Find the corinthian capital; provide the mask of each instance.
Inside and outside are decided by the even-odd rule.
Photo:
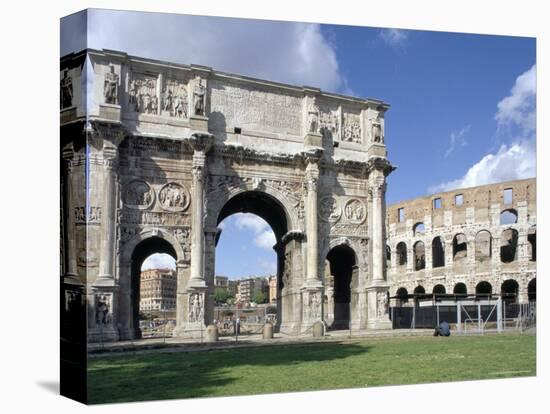
[[[200,133],[196,132],[198,133],[193,133],[189,139],[189,143],[195,152],[202,152],[206,154],[211,148],[213,144],[214,138],[212,134],[206,133]]]
[[[307,164],[318,164],[322,156],[324,151],[323,148],[317,147],[313,148],[311,148],[303,152],[303,155],[305,160]]]

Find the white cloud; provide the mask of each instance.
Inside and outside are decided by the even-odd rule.
[[[511,180],[528,178],[536,176],[536,64],[530,69],[517,77],[509,95],[497,103],[497,112],[495,116],[498,130],[502,131],[504,127],[513,126],[519,129],[518,134],[514,135],[509,144],[503,144],[496,153],[489,153],[476,162],[461,178],[436,185],[429,188],[428,192],[433,193]]]
[[[235,219],[235,225],[237,229],[242,230],[248,229],[255,233],[255,237],[253,240],[254,244],[259,247],[266,250],[272,250],[273,246],[276,242],[275,236],[271,228],[267,222],[258,216],[248,213],[238,213],[234,215]]]
[[[465,136],[470,130],[470,125],[468,125],[457,132],[453,131],[450,136],[450,143],[449,147],[445,153],[445,158],[446,158],[459,147],[463,147],[467,145],[467,142]]]
[[[520,127],[523,133],[527,134],[535,131],[536,125],[536,113],[535,109],[536,101],[536,65],[533,65],[529,70],[517,77],[514,85],[511,90],[509,95],[501,100],[497,105],[498,110],[495,116],[499,129],[507,126],[514,125]]]
[[[267,250],[271,250],[276,243],[276,239],[274,234],[272,230],[268,229],[269,230],[265,230],[261,233],[254,239],[254,243],[259,247]]]
[[[502,145],[498,152],[494,154],[488,154],[470,168],[462,178],[437,185],[429,188],[429,193],[434,193],[452,190],[453,189],[469,187],[511,180],[527,178],[536,176],[536,150],[534,140],[530,139],[523,141],[517,142],[510,145]]]
[[[175,270],[176,266],[175,265],[175,260],[170,255],[163,253],[157,253],[148,257],[143,263],[141,269],[142,271],[152,269],[171,269]]]
[[[392,47],[397,48],[403,47],[408,37],[408,33],[406,31],[399,29],[393,29],[384,29],[380,30],[379,34],[379,38],[380,38],[388,45]]]
[[[320,25],[314,24],[211,17],[109,10],[90,10],[88,25],[88,47],[121,50],[133,55],[189,64],[194,63],[210,66],[214,69],[299,85],[307,85],[333,91],[340,92],[345,86],[339,67],[334,47],[322,33]]]
[[[217,227],[218,229],[222,230],[226,228],[227,226],[227,221],[224,220],[218,224]]]
[[[247,213],[238,213],[234,215],[235,219],[235,226],[240,230],[248,229],[253,231],[256,235],[260,233],[265,229],[270,227],[269,226],[266,221],[259,217],[253,214]]]

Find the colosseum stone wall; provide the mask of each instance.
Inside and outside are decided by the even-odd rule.
[[[524,302],[534,298],[536,285],[536,179],[525,179],[450,191],[389,205],[387,211],[387,270],[391,296],[402,296],[415,293],[464,294],[505,293],[508,300]]]

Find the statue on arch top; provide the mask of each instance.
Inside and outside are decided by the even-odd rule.
[[[111,64],[109,72],[105,74],[104,91],[105,103],[112,104],[118,104],[118,91],[119,75],[115,71],[114,65]]]
[[[197,76],[193,93],[194,101],[194,111],[195,115],[205,116],[205,107],[206,87],[203,85],[202,80],[199,76]]]

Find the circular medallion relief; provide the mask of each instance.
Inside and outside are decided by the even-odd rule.
[[[320,199],[319,212],[319,216],[322,220],[330,222],[336,222],[340,218],[341,214],[341,208],[338,202],[338,200],[331,196],[326,196]]]
[[[123,201],[125,206],[130,208],[137,209],[147,209],[153,204],[154,200],[154,192],[150,186],[144,181],[140,180],[134,180],[127,184],[123,197]]]
[[[357,224],[361,224],[365,220],[366,216],[366,210],[365,206],[363,202],[357,199],[350,199],[346,204],[344,209],[344,213],[345,217],[349,222]]]
[[[173,211],[184,211],[188,207],[190,199],[190,195],[186,188],[179,184],[174,182],[170,182],[162,187],[159,193],[159,202],[161,206],[164,210]]]

